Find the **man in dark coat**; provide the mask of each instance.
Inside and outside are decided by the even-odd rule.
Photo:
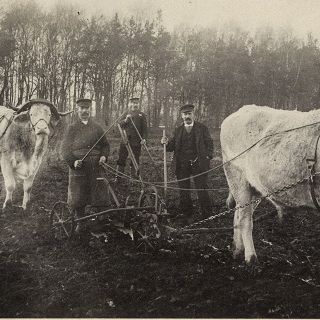
[[[103,170],[98,163],[106,162],[109,154],[109,144],[105,136],[104,136],[83,161],[82,159],[104,133],[102,127],[90,118],[92,101],[89,99],[77,99],[77,110],[78,118],[74,123],[70,125],[64,137],[62,144],[62,156],[69,166],[68,204],[75,213],[78,218],[84,215],[86,205],[103,205],[104,200],[100,198],[108,196],[97,192],[102,189],[97,187],[97,178],[102,176]]]
[[[141,152],[141,145],[146,143],[147,133],[147,122],[145,114],[139,110],[139,103],[140,99],[136,97],[130,99],[129,103],[129,107],[130,111],[124,116],[125,118],[120,123],[121,127],[126,131],[127,137],[137,163],[138,165]],[[121,142],[119,150],[119,155],[117,163],[117,171],[124,172],[124,169],[128,155],[128,152],[125,144]],[[131,162],[131,173],[134,177],[136,173]],[[133,126],[132,121],[134,124]]]
[[[194,180],[196,189],[207,189],[207,173],[204,173],[210,169],[210,160],[213,156],[213,141],[210,135],[208,128],[204,125],[194,120],[194,106],[191,104],[186,104],[180,108],[181,115],[183,120],[183,124],[176,128],[173,136],[169,141],[166,137],[161,140],[162,144],[167,144],[166,150],[169,152],[174,152],[173,160],[179,187],[182,189],[190,189],[191,182],[189,177],[201,174],[193,178]],[[182,212],[186,217],[190,218],[192,214],[192,204],[191,195],[189,190],[180,190],[180,207]],[[212,212],[212,205],[207,190],[199,190],[197,192],[201,208],[202,215],[206,217],[210,216]]]

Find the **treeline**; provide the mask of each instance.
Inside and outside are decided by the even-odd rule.
[[[320,106],[320,52],[318,42],[310,33],[301,41],[289,30],[274,30],[270,28],[262,28],[253,35],[237,26],[228,25],[222,29],[181,27],[172,32],[168,32],[162,22],[161,11],[152,20],[133,17],[120,18],[117,14],[110,18],[103,16],[85,17],[76,7],[59,4],[48,13],[31,0],[12,3],[0,12],[0,105],[18,105],[33,97],[47,98],[56,104],[61,111],[73,108],[77,98],[86,96],[95,100],[98,119],[114,119],[125,110],[129,99],[133,94],[141,97],[143,110],[147,113],[150,125],[155,126],[161,124],[174,125],[179,104],[191,102],[197,106],[197,116],[212,127],[217,127],[226,116],[244,104],[257,104],[290,109],[309,110]]]

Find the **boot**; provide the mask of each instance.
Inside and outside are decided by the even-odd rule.
[[[124,173],[124,166],[117,165],[116,170],[116,171],[120,173]],[[116,175],[114,181],[116,183],[118,183],[122,181],[122,179],[120,178],[123,178],[116,173]]]
[[[85,214],[85,207],[82,207],[74,209],[74,218],[77,219],[84,216]],[[77,222],[77,223],[76,227],[74,231],[76,234],[80,234],[83,231],[84,227],[83,222]]]

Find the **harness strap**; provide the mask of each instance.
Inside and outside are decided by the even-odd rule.
[[[315,169],[315,165],[317,161],[317,150],[320,137],[320,134],[316,139],[315,143],[314,148],[313,156],[306,159],[309,173],[309,177],[308,179],[310,188],[310,192],[312,200],[315,206],[319,213],[320,213],[320,205],[317,199],[315,192],[315,184],[314,177]]]
[[[8,118],[8,122],[7,126],[0,137],[0,139],[2,138],[11,124],[16,114],[15,111],[11,116],[9,120]],[[1,117],[0,121],[4,118],[4,117],[5,116]]]

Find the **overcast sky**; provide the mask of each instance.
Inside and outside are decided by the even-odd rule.
[[[63,3],[75,4],[79,10],[89,15],[93,14],[102,13],[108,16],[117,12],[121,15],[135,15],[140,14],[153,16],[158,9],[162,9],[164,23],[170,31],[175,26],[187,21],[190,25],[208,26],[214,26],[218,27],[230,21],[236,22],[246,30],[253,31],[260,26],[269,25],[276,28],[283,27],[291,27],[298,36],[304,36],[307,32],[311,32],[318,38],[320,38],[320,0],[62,0],[58,0]],[[43,6],[50,8],[57,0],[37,0]]]

